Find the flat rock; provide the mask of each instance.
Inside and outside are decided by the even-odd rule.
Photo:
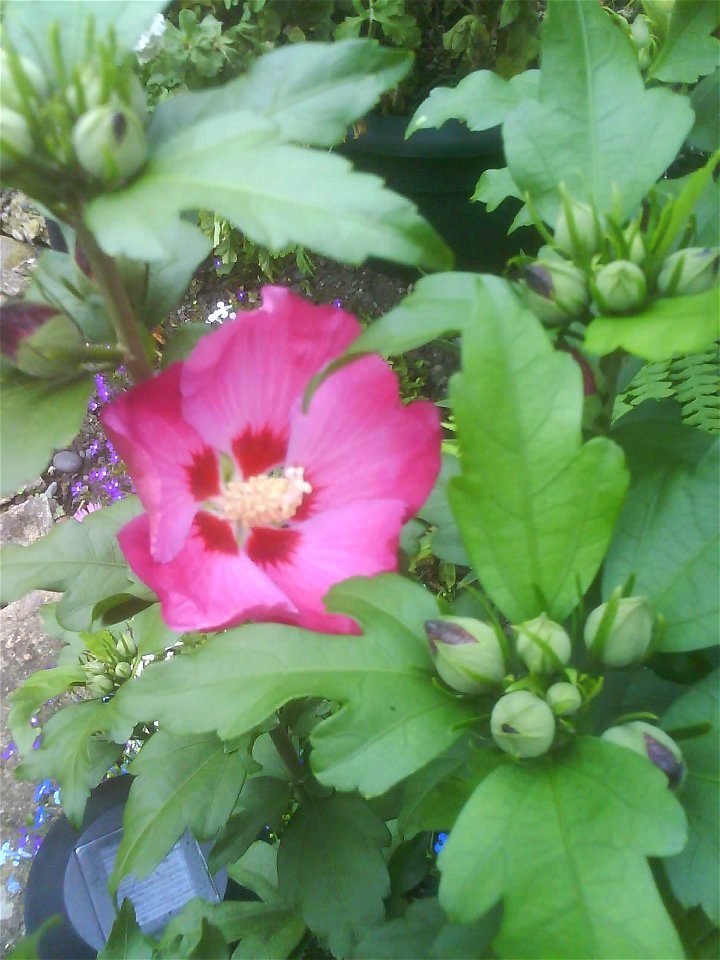
[[[28,244],[13,239],[4,235],[0,235],[0,294],[9,297],[18,297],[28,284],[31,271],[37,259],[35,248]]]
[[[29,544],[50,532],[52,528],[52,517],[48,500],[45,496],[40,495],[32,497],[20,504],[10,507],[0,514],[0,543],[8,543]]]

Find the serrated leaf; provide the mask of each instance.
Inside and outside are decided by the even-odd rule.
[[[474,714],[473,708],[438,686],[423,623],[437,615],[436,600],[421,587],[394,575],[351,579],[332,589],[326,601],[329,610],[346,613],[359,621],[366,632],[361,637],[317,635],[297,628],[269,624],[249,625],[215,637],[210,644],[165,663],[150,665],[137,681],[123,686],[114,701],[134,723],[139,717],[158,719],[165,729],[177,733],[217,731],[223,739],[242,735],[292,699],[317,696],[339,701],[344,707],[312,729],[312,768],[321,782],[346,790],[356,789],[368,796],[379,795],[451,746],[460,735],[456,726]]]
[[[478,70],[469,74],[453,88],[435,87],[425,101],[418,107],[407,128],[406,139],[419,130],[441,127],[449,119],[463,120],[471,131],[483,131],[503,123],[508,113],[524,99],[537,99],[540,75],[538,70],[528,70],[507,80],[490,70]]]
[[[668,653],[707,647],[717,643],[720,620],[718,592],[718,532],[717,484],[720,443],[711,440],[702,459],[695,466],[669,464],[642,477],[628,495],[607,559],[603,576],[603,594],[606,599],[614,587],[627,581],[635,573],[634,594],[647,596],[655,609],[666,620],[659,648]]]
[[[354,173],[349,162],[338,156],[283,144],[276,124],[245,110],[203,119],[155,147],[141,175],[126,189],[99,197],[88,205],[87,219],[103,249],[110,254],[125,254],[150,260],[167,256],[167,239],[182,212],[208,207],[224,217],[253,241],[276,251],[297,244],[349,263],[361,263],[370,255],[433,269],[447,268],[453,261],[449,249],[408,200],[385,189],[379,177]]]
[[[159,143],[167,139],[183,126],[188,126],[209,115],[230,114],[240,109],[272,119],[284,140],[307,145],[332,146],[343,139],[349,126],[368,112],[384,92],[397,84],[409,70],[412,62],[407,52],[383,48],[366,39],[342,42],[293,44],[274,50],[257,60],[246,75],[219,88],[176,96],[159,105],[153,117],[149,130],[150,142]]]
[[[504,167],[499,169],[488,169],[481,176],[477,183],[476,188],[471,200],[485,203],[488,212],[494,211],[504,200],[509,198],[522,199],[522,195],[508,168]]]
[[[243,784],[246,772],[241,751],[227,752],[223,743],[213,734],[177,737],[162,729],[147,741],[132,763],[130,772],[135,775],[123,817],[123,837],[119,847],[109,884],[112,891],[116,890],[122,878],[129,874],[141,880],[157,866],[185,831],[189,830],[198,840],[212,839],[229,817]]]
[[[38,732],[30,724],[31,718],[45,702],[65,692],[75,683],[83,683],[87,677],[78,663],[70,666],[60,666],[47,670],[41,670],[31,675],[23,684],[10,695],[10,709],[7,722],[14,741],[21,755],[27,754],[31,749]]]
[[[10,496],[45,469],[55,449],[64,447],[75,437],[85,416],[88,400],[94,388],[92,376],[61,383],[33,378],[14,370],[2,374],[2,405],[0,409],[1,477],[0,496]]]
[[[706,153],[712,153],[720,148],[720,68],[716,68],[714,72],[705,77],[695,88],[691,94],[691,101],[695,115],[695,122],[688,139],[693,146]]]
[[[720,926],[720,737],[718,718],[720,714],[718,695],[720,676],[716,670],[677,700],[664,715],[662,725],[669,732],[706,723],[711,724],[711,729],[700,737],[684,740],[679,744],[688,769],[687,779],[679,797],[688,817],[689,834],[688,843],[682,852],[664,861],[665,866],[674,894],[686,909],[699,904],[715,925]]]
[[[716,3],[705,0],[683,0],[673,6],[667,34],[649,68],[648,77],[668,83],[695,83],[700,77],[712,72],[717,66],[720,55],[720,41],[712,34],[720,24],[720,13]]]
[[[32,780],[53,779],[61,786],[64,813],[74,825],[79,825],[90,790],[95,787],[123,748],[118,743],[124,743],[130,735],[132,727],[120,723],[113,704],[95,700],[69,704],[53,715],[44,727],[40,748],[29,753],[17,769],[17,776],[22,779]],[[103,734],[118,738],[111,743]]]
[[[390,883],[382,848],[390,843],[390,834],[384,823],[361,798],[337,794],[331,797],[307,799],[294,816],[284,833],[278,856],[278,871],[281,893],[299,905],[306,923],[318,937],[326,941],[334,954],[343,957],[368,929],[381,921],[384,915],[383,898],[390,892]]]
[[[473,780],[468,770],[468,760],[464,753],[458,752],[437,758],[407,779],[403,785],[403,800],[398,819],[398,830],[401,837],[408,839],[424,831],[450,830],[477,783],[477,775]],[[497,760],[497,754],[491,756]]]
[[[699,353],[711,346],[720,333],[718,319],[720,307],[720,293],[716,287],[701,294],[654,300],[641,313],[628,317],[608,316],[595,318],[586,329],[585,348],[591,354],[603,356],[619,348],[650,361],[666,360],[677,354]]]
[[[137,922],[134,908],[132,903],[129,899],[125,899],[122,904],[114,922],[107,941],[98,954],[98,960],[153,960],[155,943],[152,938],[144,936]]]
[[[223,827],[212,848],[209,860],[211,869],[214,873],[219,867],[239,859],[258,838],[267,826],[274,831],[279,831],[282,821],[282,817],[288,810],[291,798],[291,788],[289,782],[266,776],[257,776],[248,779],[244,785],[233,813]]]
[[[35,589],[64,592],[56,611],[61,626],[76,631],[91,631],[93,626],[93,610],[98,601],[122,591],[130,584],[130,571],[117,543],[117,532],[142,510],[136,497],[128,497],[123,501],[90,514],[81,523],[71,519],[54,527],[50,534],[28,546],[9,544],[0,549],[3,573],[0,589],[0,602],[8,603]]]
[[[584,738],[568,749],[537,763],[504,764],[482,781],[460,815],[438,861],[441,872],[440,903],[454,922],[471,923],[503,897],[504,916],[494,947],[502,956],[570,958],[681,958],[684,954],[675,930],[656,889],[645,857],[668,855],[680,851],[686,842],[685,817],[663,774],[630,750],[593,738]]]
[[[457,425],[462,474],[450,482],[450,501],[470,560],[484,588],[501,611],[515,623],[544,612],[561,621],[571,612],[593,579],[603,559],[628,482],[621,449],[605,438],[596,438],[583,445],[581,428],[583,397],[581,370],[571,357],[554,349],[536,317],[519,302],[506,282],[492,277],[477,277],[474,302],[464,329],[462,371],[451,380],[450,397]]]
[[[521,191],[528,192],[539,215],[553,225],[560,208],[560,185],[577,199],[594,203],[600,213],[612,213],[621,220],[633,214],[649,189],[676,156],[694,120],[688,99],[661,88],[645,90],[635,52],[623,31],[594,0],[551,0],[543,26],[543,46],[539,101],[525,100],[508,115],[503,128],[505,155],[510,172]]]
[[[58,5],[57,0],[33,0],[32,4],[21,0],[8,0],[4,5],[4,30],[18,52],[39,63],[52,75],[53,62],[49,32],[50,25],[55,24],[58,31],[64,67],[69,75],[74,66],[81,66],[86,62],[87,54],[85,47],[88,17],[93,17],[96,36],[105,39],[110,26],[120,48],[130,51],[156,15],[166,7],[168,0],[145,0],[141,3],[128,3],[123,0],[71,0]]]

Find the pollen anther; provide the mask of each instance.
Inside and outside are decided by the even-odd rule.
[[[312,491],[311,485],[304,480],[304,469],[300,467],[284,468],[280,476],[257,475],[244,480],[235,480],[228,482],[223,491],[223,511],[229,519],[247,530],[257,526],[280,526],[294,516],[302,502],[304,496]]]

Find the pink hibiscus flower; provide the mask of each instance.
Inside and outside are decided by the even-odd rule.
[[[118,534],[121,547],[134,573],[159,595],[165,622],[176,631],[219,629],[249,620],[286,622],[325,632],[359,632],[351,618],[327,613],[322,599],[334,584],[350,577],[396,570],[399,528],[421,507],[439,471],[440,431],[437,409],[428,401],[402,406],[394,373],[379,356],[363,356],[329,376],[315,393],[305,414],[300,403],[310,379],[345,350],[361,331],[356,319],[338,308],[311,305],[282,288],[265,287],[262,308],[246,313],[202,339],[189,358],[125,393],[104,409],[101,420],[118,453],[126,462],[146,511]]]

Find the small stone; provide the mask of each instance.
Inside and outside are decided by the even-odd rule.
[[[74,450],[60,450],[53,456],[52,464],[59,472],[70,474],[77,474],[83,467],[83,460]]]

